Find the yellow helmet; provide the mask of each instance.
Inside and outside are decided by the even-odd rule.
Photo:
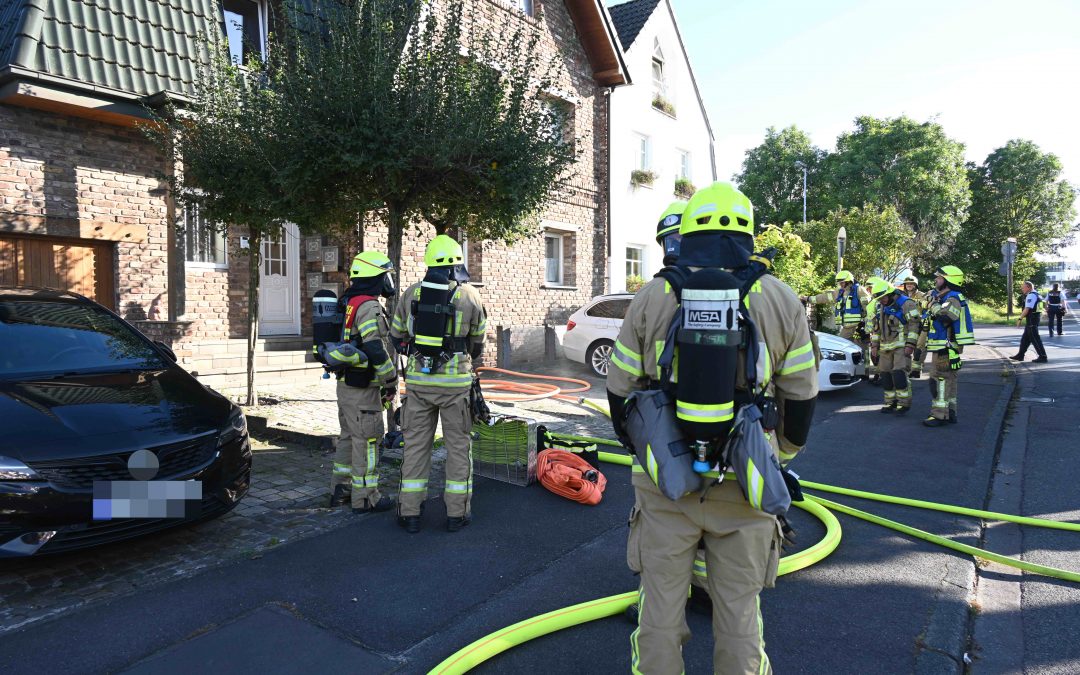
[[[906,277],[903,282],[905,285],[909,283],[913,283],[917,286],[919,282],[918,278],[913,274]]]
[[[836,274],[835,279],[838,282],[842,282],[846,281],[850,282],[854,282],[854,277],[851,272],[846,270],[842,270]]]
[[[869,279],[871,295],[873,300],[878,300],[882,297],[891,293],[896,290],[892,285],[883,279],[876,277]]]
[[[679,232],[683,214],[687,206],[687,202],[679,200],[671,203],[663,213],[657,225],[656,240],[659,244],[664,237],[670,234]]]
[[[394,267],[392,261],[383,253],[376,251],[363,251],[355,256],[352,262],[349,273],[349,278],[368,278],[377,276],[384,273],[393,271]]]
[[[935,272],[935,277],[942,277],[950,284],[954,286],[959,286],[963,284],[964,278],[963,272],[958,267],[951,265],[945,265],[938,268]]]
[[[460,244],[447,235],[438,235],[426,246],[425,257],[425,263],[427,267],[434,267],[453,266],[463,264],[463,251]]]
[[[727,182],[717,182],[696,192],[689,201],[683,214],[680,232],[683,236],[700,232],[723,232],[745,234],[753,236],[754,232],[753,206],[750,200],[732,184]]]

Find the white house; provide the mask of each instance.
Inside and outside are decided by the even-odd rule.
[[[633,84],[611,92],[610,113],[610,228],[609,289],[614,292],[625,290],[627,277],[633,274],[647,280],[662,267],[663,252],[654,240],[658,218],[672,201],[688,197],[676,195],[676,188],[701,187],[715,181],[714,138],[670,0],[631,0],[608,8],[625,54]]]

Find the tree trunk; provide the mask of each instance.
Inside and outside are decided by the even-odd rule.
[[[245,405],[257,405],[258,399],[255,381],[256,370],[255,355],[258,336],[260,270],[261,262],[261,232],[252,229],[249,238],[249,272],[247,346],[246,398]]]
[[[401,259],[403,244],[403,236],[406,224],[403,211],[394,205],[389,205],[387,214],[388,236],[387,254],[393,265],[394,269],[393,274],[394,284],[400,294],[402,290],[400,284]],[[398,299],[397,295],[387,300],[387,310],[391,317],[394,313]]]

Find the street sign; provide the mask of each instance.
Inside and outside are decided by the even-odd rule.
[[[1017,249],[1017,243],[1015,238],[1010,238],[1003,243],[1000,249],[1004,259],[1011,263],[1015,261]]]
[[[1007,277],[1009,272],[1009,266],[1007,262],[1003,260],[999,266],[998,273],[1000,276]]]

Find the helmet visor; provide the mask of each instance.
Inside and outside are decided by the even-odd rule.
[[[679,256],[681,248],[682,235],[676,231],[662,238],[662,244],[665,256]]]

